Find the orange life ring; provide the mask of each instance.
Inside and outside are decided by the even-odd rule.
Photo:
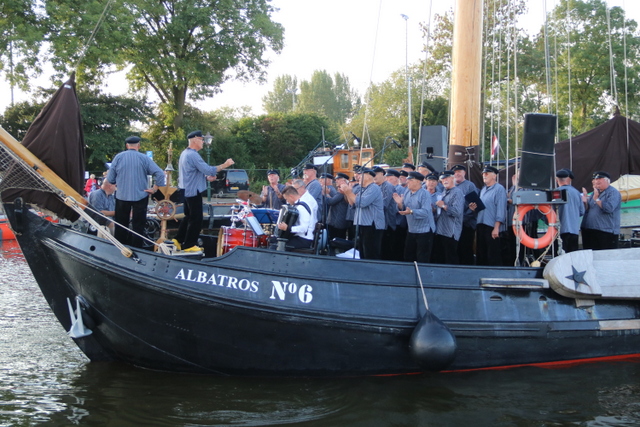
[[[553,241],[557,234],[557,219],[556,214],[552,206],[547,204],[539,205],[522,204],[524,205],[519,205],[517,210],[514,214],[513,221],[513,230],[515,235],[519,237],[521,243],[528,248],[537,249],[549,246]],[[522,225],[522,220],[527,213],[536,207],[543,214],[547,217],[548,223],[548,228],[546,234],[540,238],[534,239],[527,235]]]

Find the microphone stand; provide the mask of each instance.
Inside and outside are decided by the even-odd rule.
[[[387,141],[392,138],[388,136],[384,139],[382,150],[374,155],[369,161],[362,166],[362,170],[370,163],[374,161],[378,156],[385,151],[387,145]],[[360,224],[358,223],[355,227],[354,250],[353,257],[355,260],[355,251],[358,247],[359,233],[359,228]],[[354,217],[354,221],[357,217],[359,220],[359,215],[361,208],[360,204],[361,202],[361,196],[359,199],[357,194],[356,197],[356,207]],[[362,195],[363,191],[363,186],[362,188],[364,174],[361,174],[360,183],[360,191],[359,195]],[[378,185],[373,183],[370,185]]]

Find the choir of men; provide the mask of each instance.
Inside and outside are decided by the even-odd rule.
[[[487,165],[482,171],[483,186],[480,191],[466,176],[467,168],[463,165],[455,165],[449,170],[439,173],[431,170],[428,164],[421,164],[417,172],[414,164],[404,163],[402,170],[376,168],[370,169],[355,168],[353,181],[345,173],[322,174],[318,181],[314,165],[305,165],[304,180],[294,180],[292,184],[298,191],[299,198],[310,206],[313,216],[327,224],[329,239],[339,238],[353,241],[362,259],[377,259],[492,266],[522,264],[522,257],[516,260],[516,237],[506,229],[512,226],[511,218],[515,209],[511,199],[513,191],[517,190],[517,174],[508,192],[497,180],[498,169]],[[571,185],[573,174],[569,169],[560,169],[556,175],[558,189],[567,191],[567,203],[558,205],[559,229],[563,250],[567,252],[577,250],[580,230],[582,230],[584,248],[599,249],[616,248],[620,227],[620,193],[610,185],[610,176],[605,172],[596,172],[593,176],[594,193],[589,196],[584,188],[581,193]],[[536,228],[541,214],[532,211],[529,216],[532,228]],[[315,196],[320,187],[319,203]]]

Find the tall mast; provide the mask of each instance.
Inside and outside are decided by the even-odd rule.
[[[477,146],[480,141],[481,90],[482,50],[483,0],[457,0],[455,13],[453,43],[452,62],[451,116],[450,133],[450,145],[456,145],[464,147]]]

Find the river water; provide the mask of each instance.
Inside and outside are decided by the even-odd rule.
[[[338,379],[219,378],[210,376],[171,374],[147,371],[116,363],[89,363],[58,323],[48,308],[15,241],[5,241],[0,248],[0,426],[141,426],[211,426],[218,425],[251,426],[276,425],[307,426],[634,426],[640,425],[640,360],[609,363],[590,363],[560,369],[524,368],[506,370],[431,374],[406,376]]]

